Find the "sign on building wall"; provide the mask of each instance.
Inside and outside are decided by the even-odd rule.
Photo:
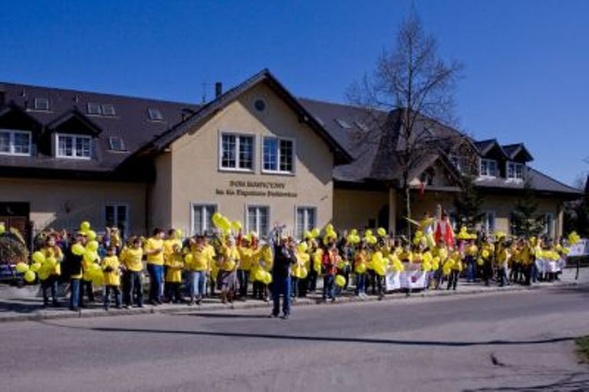
[[[230,180],[226,188],[216,188],[215,193],[217,195],[231,196],[248,197],[257,197],[280,198],[284,197],[293,198],[297,198],[297,193],[287,189],[287,184],[282,182],[264,181]]]

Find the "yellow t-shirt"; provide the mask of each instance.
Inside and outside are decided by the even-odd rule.
[[[111,256],[106,256],[102,261],[102,266],[104,282],[104,286],[120,286],[120,270],[119,272],[120,263],[118,257],[115,255]],[[111,269],[107,273],[106,269]]]
[[[231,247],[225,246],[223,249],[223,254],[225,258],[219,267],[220,270],[227,271],[233,271],[240,259],[239,251],[236,246]]]
[[[147,263],[157,265],[164,265],[164,252],[162,251],[152,254],[148,253],[154,250],[163,248],[164,241],[162,239],[150,238],[146,242],[144,250],[147,255]]]
[[[61,275],[61,263],[63,259],[63,253],[60,247],[56,246],[54,247],[45,247],[41,250],[44,255],[46,259],[49,258],[54,258],[56,262],[49,270],[50,275]]]
[[[165,281],[172,283],[178,283],[182,282],[182,272],[184,265],[182,254],[178,253],[173,253],[168,256],[168,268],[166,274]]]
[[[125,248],[121,253],[121,260],[122,264],[126,267],[126,269],[132,272],[139,272],[143,270],[143,265],[142,261],[143,253],[143,248]]]

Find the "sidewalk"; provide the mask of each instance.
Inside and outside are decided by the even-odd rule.
[[[55,308],[42,308],[42,298],[38,297],[39,286],[27,286],[20,288],[4,285],[0,285],[0,322],[89,317],[103,317],[125,315],[161,313],[175,313],[208,311],[230,309],[270,308],[270,304],[259,300],[236,301],[232,304],[222,304],[218,298],[205,299],[201,305],[189,306],[185,304],[166,304],[158,306],[154,306],[147,304],[142,308],[119,309],[113,308],[105,312],[100,303],[95,303],[77,312],[70,311],[67,307],[67,298],[61,298],[61,307]],[[457,295],[536,290],[577,286],[589,284],[589,267],[580,270],[579,279],[575,280],[575,269],[567,269],[562,273],[559,281],[549,283],[541,282],[530,286],[512,285],[504,287],[493,285],[487,287],[480,283],[470,283],[460,280],[456,291],[438,290],[426,290],[412,293],[410,297],[398,292],[388,293],[383,300],[387,301],[429,297],[452,296]],[[361,299],[353,295],[353,291],[348,291],[337,297],[335,304],[342,303],[378,301],[378,296],[369,296]],[[323,304],[321,293],[310,294],[307,298],[297,298],[292,306],[317,305]]]

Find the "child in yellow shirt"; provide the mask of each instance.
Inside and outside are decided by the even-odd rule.
[[[103,305],[105,310],[108,310],[110,305],[110,295],[112,291],[115,298],[115,304],[118,310],[121,308],[120,272],[120,265],[118,257],[116,254],[116,246],[110,245],[107,249],[107,256],[102,261],[101,267],[103,272],[104,284],[104,301]]]
[[[181,293],[182,272],[184,267],[184,261],[180,246],[177,244],[172,245],[172,253],[168,255],[167,261],[167,269],[165,278],[166,298],[169,301],[173,303],[180,303],[183,299]]]

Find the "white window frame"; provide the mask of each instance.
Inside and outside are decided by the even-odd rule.
[[[496,230],[496,215],[495,211],[484,211],[484,216],[482,224],[482,226],[487,234],[488,235],[494,233]],[[491,228],[490,221],[490,217],[492,217],[493,224]]]
[[[21,156],[31,156],[32,152],[32,132],[28,131],[21,130],[5,129],[0,129],[0,132],[9,134],[9,151],[0,151],[0,154],[4,155]],[[15,139],[16,134],[24,135],[22,134],[27,135],[29,140],[28,147],[28,153],[15,152],[15,146],[16,148]]]
[[[506,178],[510,180],[523,181],[524,173],[524,166],[522,163],[512,162],[507,162],[506,173]],[[513,169],[513,173],[514,174],[510,175],[510,170],[511,166]],[[520,169],[521,175],[522,176],[518,176],[518,168]]]
[[[262,138],[261,149],[261,169],[262,173],[269,174],[294,175],[295,174],[296,150],[296,141],[291,138],[282,138],[274,136],[265,136]],[[265,144],[266,140],[277,140],[277,151],[275,152],[277,157],[277,162],[278,168],[275,170],[265,168]],[[287,141],[292,144],[291,171],[285,170],[281,170],[280,167],[281,156],[280,153],[280,141]]]
[[[271,209],[269,205],[253,204],[245,204],[245,225],[247,233],[254,231],[257,233],[259,238],[267,236],[271,229],[270,225],[271,219]],[[267,232],[262,232],[261,228],[260,215],[259,213],[260,209],[266,209],[267,213]],[[256,208],[255,227],[250,227],[249,216],[249,212],[251,208]]]
[[[195,230],[195,223],[196,219],[195,215],[195,209],[198,208],[200,209],[213,208],[213,212],[211,216],[218,211],[218,204],[211,202],[194,202],[190,204],[190,230],[191,236],[203,234],[213,229],[212,218],[207,218],[205,213],[201,214],[201,220],[200,224],[202,229],[200,233]]]
[[[309,231],[316,227],[317,223],[317,207],[309,206],[295,206],[295,235],[297,239],[303,239],[303,235],[305,231]],[[299,222],[299,211],[303,209],[303,222]],[[311,223],[309,219],[309,212],[312,212],[314,216],[313,217],[314,222]]]
[[[479,173],[480,177],[493,178],[497,177],[498,169],[498,162],[495,160],[491,159],[481,158],[480,160],[479,169]],[[494,169],[493,173],[490,173],[490,163],[494,163]],[[485,168],[486,168],[485,172],[483,172],[483,166],[484,162],[486,164]]]
[[[124,228],[123,237],[127,238],[130,231],[129,225],[131,220],[130,215],[130,204],[127,202],[107,202],[104,204],[103,215],[104,227],[108,226],[107,225],[107,218],[106,209],[109,207],[113,207],[114,211],[114,224],[109,227],[118,227],[119,223],[118,210],[119,207],[124,207],[126,211],[126,219],[124,222]]]
[[[85,160],[89,160],[92,158],[93,150],[93,142],[92,137],[87,135],[73,134],[56,134],[54,142],[55,144],[55,155],[57,158],[78,159]],[[60,153],[59,143],[60,137],[65,137],[72,138],[72,155],[65,155]],[[76,143],[78,139],[89,139],[89,156],[77,156]]]
[[[235,132],[219,132],[218,158],[218,167],[220,171],[224,171],[241,172],[251,173],[255,171],[256,167],[256,135],[252,134]],[[235,160],[235,167],[223,166],[223,136],[231,136],[235,137],[235,149],[236,153]],[[251,151],[252,157],[252,161],[251,168],[240,167],[239,151],[241,140],[241,138],[251,138],[252,142],[252,147]]]

